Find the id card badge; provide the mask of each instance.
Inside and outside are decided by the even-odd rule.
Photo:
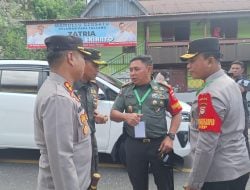
[[[138,124],[134,127],[135,137],[136,138],[145,138],[146,137],[145,126],[145,122],[144,121],[140,121],[139,124]]]

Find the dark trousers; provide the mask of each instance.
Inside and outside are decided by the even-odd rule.
[[[163,163],[159,157],[158,149],[163,139],[164,138],[155,139],[148,142],[143,142],[143,140],[137,140],[127,136],[125,143],[126,159],[128,175],[134,190],[148,190],[148,180],[149,164],[154,177],[154,181],[156,185],[158,190],[174,190],[173,173],[173,167],[166,167]]]
[[[91,169],[91,174],[96,173],[94,172],[98,172],[99,157],[98,154],[97,139],[96,141],[95,133],[91,133],[91,140],[92,150],[92,154]]]
[[[207,182],[203,184],[202,190],[245,190],[246,185],[249,178],[249,173],[248,173],[234,180],[227,181],[215,182]]]
[[[249,126],[248,128],[249,119],[249,115],[247,112],[245,115],[245,127],[243,133],[245,137],[246,144],[248,152],[249,157],[250,159],[250,150],[249,141],[248,134],[248,130]]]

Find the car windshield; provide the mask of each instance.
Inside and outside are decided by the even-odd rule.
[[[110,83],[116,87],[120,89],[122,87],[123,83],[123,82],[117,79],[111,77],[103,73],[99,72],[98,74],[98,78],[99,77],[104,80]]]

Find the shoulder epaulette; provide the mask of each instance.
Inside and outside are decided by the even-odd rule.
[[[74,92],[73,91],[73,88],[71,84],[70,83],[66,81],[65,83],[64,81],[64,86],[66,90],[70,93]]]
[[[96,80],[90,80],[91,83],[95,83],[96,85]]]
[[[168,88],[168,89],[172,88],[172,86],[166,82],[158,81],[157,82],[158,84],[163,85],[163,86]]]
[[[122,88],[126,87],[132,84],[133,84],[133,82],[129,82],[127,83],[123,85],[122,84]]]
[[[98,91],[99,87],[96,81],[97,80],[90,80],[89,83],[92,84],[90,85],[94,87],[95,85],[95,89],[96,87]]]

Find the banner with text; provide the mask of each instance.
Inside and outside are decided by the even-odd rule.
[[[92,47],[115,46],[136,46],[137,42],[137,21],[120,21],[118,22],[99,22],[77,23],[64,23],[42,24],[32,24],[26,26],[27,34],[27,47],[31,49],[41,48],[45,48],[44,39],[47,37],[54,35],[68,35],[81,37],[83,41],[83,46],[88,47]]]

